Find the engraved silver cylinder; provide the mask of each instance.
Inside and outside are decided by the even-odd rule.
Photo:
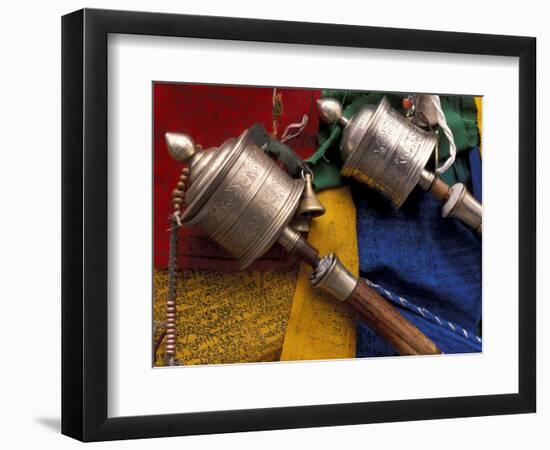
[[[274,244],[294,216],[304,187],[303,179],[293,179],[249,139],[248,129],[238,138],[227,139],[220,147],[197,151],[191,140],[184,135],[171,133],[166,134],[167,144],[170,152],[177,160],[189,162],[189,186],[184,199],[185,211],[180,218],[184,225],[197,225],[214,240],[236,257],[240,268],[244,269],[261,256]]]
[[[437,134],[425,131],[412,123],[392,108],[386,96],[378,105],[366,105],[349,119],[345,119],[341,114],[341,107],[335,99],[321,99],[318,104],[321,117],[330,124],[338,120],[344,127],[341,143],[341,155],[344,162],[341,172],[343,176],[351,176],[377,190],[389,198],[397,208],[401,206],[420,179],[421,174],[437,143]]]

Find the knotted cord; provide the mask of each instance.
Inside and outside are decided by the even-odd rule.
[[[447,124],[445,116],[442,109],[441,104],[440,97],[437,95],[430,95],[429,97],[436,111],[438,122],[442,129],[449,142],[450,146],[450,156],[442,166],[437,168],[436,169],[437,174],[442,174],[446,172],[452,165],[455,162],[457,150],[453,134],[451,130]]]

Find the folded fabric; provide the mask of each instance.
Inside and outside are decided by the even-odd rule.
[[[474,336],[481,319],[481,239],[478,234],[455,219],[445,219],[441,217],[441,203],[417,187],[398,211],[389,202],[374,190],[352,181],[357,214],[357,229],[360,269],[362,275],[396,295],[407,299],[415,307],[408,309],[398,304],[405,316],[430,337],[445,353],[479,351],[468,341],[466,345],[445,327],[441,328],[436,321],[427,321],[420,311],[428,310],[443,321],[452,323],[466,330],[468,334]],[[358,326],[357,357],[395,354],[394,350],[360,321]],[[480,186],[481,171],[472,163],[472,171],[477,181],[472,186]],[[479,159],[479,149],[475,148],[466,153],[466,158]]]

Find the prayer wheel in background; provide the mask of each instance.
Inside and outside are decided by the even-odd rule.
[[[401,206],[416,185],[431,193],[444,203],[442,213],[443,217],[454,217],[481,233],[482,229],[482,207],[460,182],[450,187],[425,167],[437,144],[438,138],[436,133],[423,130],[391,107],[387,97],[383,97],[378,105],[368,105],[362,108],[349,119],[343,116],[341,104],[336,99],[326,98],[318,99],[318,108],[321,118],[328,124],[338,123],[344,127],[340,147],[341,156],[344,163],[340,173],[344,176],[352,177],[378,191],[390,199],[397,208]]]

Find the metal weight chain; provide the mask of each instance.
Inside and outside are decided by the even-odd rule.
[[[170,366],[176,365],[176,349],[177,331],[176,327],[177,319],[176,305],[177,293],[177,264],[178,242],[178,230],[181,225],[180,217],[187,187],[188,187],[189,169],[183,167],[176,187],[172,192],[172,204],[174,211],[171,217],[169,258],[168,265],[168,294],[166,304],[166,323],[165,327],[166,331],[165,352],[165,356],[166,364]]]

